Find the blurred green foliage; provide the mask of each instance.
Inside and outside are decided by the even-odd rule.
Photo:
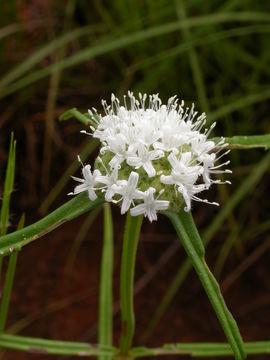
[[[17,187],[22,193],[21,207],[31,206],[35,209],[42,202],[41,211],[46,212],[61,192],[67,193],[65,187],[70,175],[77,171],[80,165],[76,163],[76,154],[81,153],[83,161],[96,149],[97,143],[88,144],[89,139],[82,145],[81,124],[69,122],[57,123],[58,117],[69,108],[75,107],[83,113],[90,107],[94,106],[101,110],[100,98],[110,99],[111,91],[120,96],[128,90],[160,94],[163,100],[175,94],[184,99],[189,106],[194,101],[197,110],[207,112],[208,122],[218,121],[214,136],[258,135],[270,133],[269,110],[270,87],[269,48],[270,24],[270,4],[264,1],[238,0],[217,1],[177,0],[111,0],[54,0],[42,1],[10,0],[2,2],[0,16],[0,97],[2,106],[0,116],[0,149],[7,149],[10,130],[14,130],[18,140],[17,165]],[[269,181],[269,156],[263,159],[264,151],[258,149],[247,152],[231,152],[233,175],[231,188],[221,189],[217,196],[220,203],[228,203],[216,218],[213,209],[202,215],[202,223],[212,221],[205,233],[212,236],[221,230],[225,220],[229,236],[225,237],[226,256],[222,258],[218,268],[220,273],[229,252],[235,250],[239,257],[243,256],[243,242],[250,238],[247,233],[239,240],[241,233],[249,227],[255,229],[268,220],[269,202],[266,195]],[[169,302],[178,289],[183,278],[178,277],[177,284],[172,290]],[[8,158],[3,150],[0,154],[0,164]],[[231,241],[231,237],[237,238],[234,245]],[[263,232],[270,230],[268,224]]]

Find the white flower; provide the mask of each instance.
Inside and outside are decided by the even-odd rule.
[[[142,214],[146,217],[147,216],[151,223],[153,220],[157,220],[157,211],[160,211],[168,209],[169,205],[169,201],[165,200],[160,200],[154,199],[153,193],[154,194],[156,190],[152,187],[151,187],[143,193],[143,203],[136,206],[131,209],[130,212],[132,216],[137,216],[141,214]]]
[[[93,174],[92,174],[90,165],[87,165],[82,168],[83,179],[75,177],[71,177],[75,180],[81,183],[81,184],[76,186],[73,193],[69,194],[73,195],[86,191],[88,191],[88,193],[90,200],[94,201],[97,197],[95,193],[95,186],[97,183],[97,178],[101,176],[101,174],[99,170],[94,170]]]
[[[121,214],[123,214],[127,212],[132,204],[134,204],[134,199],[136,199],[141,198],[142,194],[142,192],[137,189],[137,184],[139,179],[139,175],[135,172],[131,172],[127,181],[125,180],[119,181],[118,185],[114,185],[112,186],[115,192],[116,193],[121,195],[122,204],[121,207]]]
[[[134,167],[137,169],[141,167],[143,167],[147,173],[149,177],[152,177],[156,175],[156,171],[152,163],[153,160],[156,160],[164,156],[164,155],[163,151],[159,150],[150,150],[144,145],[140,143],[139,142],[136,155],[127,157],[127,164]]]
[[[198,196],[201,192],[206,190],[213,184],[230,183],[226,180],[222,181],[211,177],[223,173],[230,173],[230,169],[223,169],[230,161],[217,164],[220,159],[229,153],[223,151],[225,146],[223,137],[217,141],[207,139],[215,124],[211,125],[209,129],[203,130],[207,116],[203,113],[198,117],[193,105],[189,108],[184,106],[184,101],[179,102],[176,96],[170,98],[167,104],[163,104],[157,93],[150,96],[139,94],[138,99],[129,91],[123,98],[123,104],[112,94],[111,99],[111,104],[101,101],[106,115],[99,115],[95,109],[89,112],[97,126],[91,126],[92,136],[100,140],[101,146],[100,152],[95,165],[95,170],[92,175],[89,164],[83,168],[83,179],[74,178],[82,184],[75,187],[73,194],[87,190],[91,200],[103,195],[106,201],[117,203],[121,206],[121,214],[125,213],[130,209],[131,215],[136,216],[142,214],[148,217],[150,221],[156,220],[158,211],[168,209],[178,211],[184,206],[185,211],[191,210],[192,201],[210,203],[207,199],[203,199]],[[163,194],[162,201],[154,197],[154,193]]]
[[[103,192],[105,191],[105,196],[104,196],[106,201],[110,202],[115,194],[115,189],[113,185],[116,185],[118,181],[118,169],[116,166],[110,174],[104,176],[100,174],[100,176],[97,176],[96,180],[97,182],[105,185],[104,188],[105,189],[106,187],[106,190],[102,190]]]
[[[203,168],[199,165],[192,165],[193,160],[191,152],[182,153],[179,159],[172,153],[168,157],[168,161],[170,162],[172,169],[171,175],[167,176],[161,174],[160,181],[165,184],[186,185],[194,185],[198,178],[203,172]]]

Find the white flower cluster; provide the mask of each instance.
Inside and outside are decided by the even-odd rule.
[[[142,214],[148,217],[150,221],[156,220],[158,211],[169,209],[178,211],[185,202],[185,211],[190,211],[192,200],[210,203],[208,200],[199,198],[197,194],[209,188],[212,183],[225,183],[219,180],[210,179],[212,174],[231,173],[228,169],[223,170],[222,167],[228,165],[229,161],[215,166],[216,161],[228,153],[228,151],[218,155],[225,147],[223,138],[216,142],[207,139],[215,124],[201,133],[206,121],[206,117],[204,113],[198,117],[193,105],[190,109],[184,107],[183,100],[180,105],[176,96],[169,99],[167,105],[163,105],[158,95],[145,95],[140,94],[138,99],[130,92],[124,98],[123,107],[113,94],[110,105],[103,101],[105,116],[99,115],[95,109],[89,112],[91,119],[96,119],[96,126],[91,128],[93,137],[98,138],[102,145],[99,155],[95,163],[95,169],[92,174],[90,165],[82,166],[83,178],[74,178],[82,184],[75,187],[73,195],[87,190],[91,200],[95,200],[98,194],[103,194],[106,201],[120,203],[122,215],[130,209],[131,215],[136,216]]]

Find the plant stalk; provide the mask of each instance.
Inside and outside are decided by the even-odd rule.
[[[135,320],[133,304],[133,288],[135,264],[136,253],[143,216],[138,216],[132,217],[128,211],[126,221],[123,242],[121,265],[120,282],[120,298],[121,320],[122,330],[121,328],[120,345],[120,355],[126,357],[131,347],[135,328]]]

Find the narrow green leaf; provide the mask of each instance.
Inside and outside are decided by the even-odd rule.
[[[0,30],[0,39],[4,38],[13,34],[21,30],[22,30],[22,26],[18,24],[11,24],[5,27],[2,27]]]
[[[0,334],[0,347],[23,351],[31,353],[46,355],[58,355],[91,356],[99,356],[103,355],[108,357],[112,357],[116,355],[117,349],[111,346],[101,346],[93,345],[86,343],[64,341],[50,340],[35,338],[12,335],[6,334]]]
[[[31,242],[35,240],[56,228],[64,223],[73,219],[86,212],[91,210],[95,208],[99,205],[105,200],[101,199],[97,199],[94,201],[90,201],[87,193],[85,192],[76,196],[42,219],[33,224],[28,226],[23,229],[14,232],[4,236],[0,237],[0,255],[5,255],[13,251],[18,250],[22,247]]]
[[[233,352],[229,344],[225,343],[177,343],[175,344],[167,344],[159,348],[136,347],[131,350],[131,356],[134,356],[135,358],[140,357],[174,355],[188,355],[192,357],[211,357],[215,358],[220,357],[227,357],[231,358],[233,356]],[[244,343],[244,348],[247,355],[265,355],[270,353],[270,341],[260,341],[256,342],[248,342]]]
[[[209,269],[205,261],[204,257],[199,255],[194,245],[195,240],[199,235],[190,213],[183,210],[181,210],[179,214],[169,211],[165,211],[164,213],[171,221],[173,225],[190,260],[193,266],[196,271],[201,282],[214,309],[225,334],[231,346],[234,353],[235,359],[241,360],[246,358],[241,336],[236,323],[231,314],[227,308],[219,288],[219,286]]]
[[[0,333],[4,332],[7,316],[11,293],[13,285],[14,278],[16,266],[17,263],[18,251],[14,251],[10,256],[9,261],[5,282],[0,311]],[[19,230],[23,228],[25,219],[24,214],[20,218],[17,229]]]
[[[9,152],[7,167],[3,193],[2,198],[0,226],[1,226],[0,233],[1,236],[6,234],[7,230],[9,214],[9,209],[11,193],[12,193],[14,184],[15,168],[16,145],[16,141],[14,141],[14,137],[12,132],[11,136]]]
[[[100,289],[99,300],[99,309],[98,340],[99,344],[103,346],[112,345],[113,325],[113,252],[113,227],[111,211],[110,204],[106,203],[104,205],[104,233],[103,246],[101,266]],[[106,360],[109,358],[105,356],[100,356],[99,359],[102,360]]]
[[[78,38],[91,32],[93,32],[93,26],[88,26],[74,29],[58,37],[44,46],[34,52],[30,54],[30,56],[20,63],[3,77],[0,81],[0,88],[3,88],[8,85],[31,69],[41,61],[49,55],[58,49]]]
[[[10,297],[12,289],[13,282],[16,266],[17,261],[18,251],[16,251],[11,254],[9,261],[5,283],[3,294],[0,311],[0,332],[1,334],[4,330],[7,316]]]
[[[153,27],[119,37],[119,34],[108,39],[104,42],[92,47],[84,49],[73,55],[59,62],[53,64],[43,69],[38,70],[20,79],[11,85],[3,89],[0,95],[0,99],[51,74],[56,70],[62,70],[70,67],[75,66],[96,56],[99,56],[112,51],[155,37],[167,34],[181,29],[202,26],[207,26],[214,24],[224,23],[237,21],[240,22],[259,22],[264,21],[269,22],[270,18],[269,14],[256,12],[230,12],[226,13],[218,13],[190,18],[182,21],[173,22]]]
[[[247,107],[270,98],[270,89],[266,87],[266,89],[260,91],[256,91],[256,93],[247,95],[229,103],[219,108],[219,109],[215,111],[210,113],[207,117],[207,124],[209,125],[215,121],[243,108]]]
[[[137,248],[143,216],[138,216],[132,217],[128,211],[126,218],[125,230],[124,234],[122,255],[121,262],[120,285],[120,300],[121,320],[122,330],[121,328],[120,347],[120,352],[123,356],[127,354],[131,346],[135,327],[135,320],[133,304],[133,288],[135,265],[135,261]]]
[[[207,113],[209,112],[209,106],[205,84],[202,71],[201,72],[200,61],[197,53],[195,47],[191,47],[188,51],[189,62],[192,73],[193,79],[197,92],[199,102],[202,110]],[[187,19],[185,4],[183,0],[176,0],[176,11],[180,22]],[[192,40],[192,35],[190,29],[187,27],[182,30],[183,33],[183,37],[186,41],[186,43],[190,43]]]
[[[226,137],[225,140],[226,143],[229,144],[228,148],[235,149],[247,149],[259,148],[263,148],[267,151],[270,147],[270,134],[265,134],[267,135],[258,135],[240,136]]]
[[[72,108],[63,113],[59,118],[60,121],[65,121],[70,119],[73,118],[73,117],[86,126],[88,126],[92,125],[96,126],[96,122],[97,118],[93,116],[94,117],[90,118],[89,114],[83,114],[76,109],[77,108]]]

